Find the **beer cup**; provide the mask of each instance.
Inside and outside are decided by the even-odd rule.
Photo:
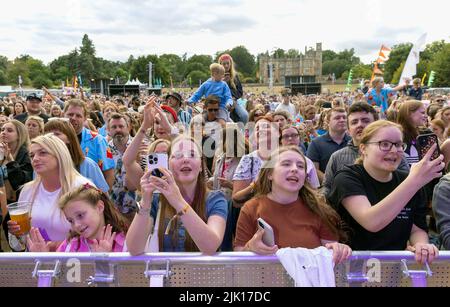
[[[20,231],[16,234],[17,236],[26,234],[30,231],[31,225],[30,220],[30,216],[31,202],[15,202],[13,203],[7,204],[7,207],[12,221],[15,221],[20,227]]]

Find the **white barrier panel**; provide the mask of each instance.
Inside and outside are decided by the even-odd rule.
[[[169,253],[147,254],[133,257],[126,253],[111,253],[107,254],[81,253],[0,253],[0,287],[21,286],[46,286],[69,287],[104,286],[121,286],[125,287],[140,286],[191,287],[291,287],[295,284],[275,256],[262,256],[244,252],[238,253],[220,253],[213,256],[206,256],[200,253]],[[450,286],[450,252],[442,252],[432,265],[421,266],[415,263],[413,254],[409,252],[354,252],[351,259],[335,268],[336,285],[340,287],[356,286],[375,287],[389,286],[393,287],[429,286],[446,287]]]

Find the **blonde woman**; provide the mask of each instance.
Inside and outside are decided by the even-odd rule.
[[[25,124],[26,128],[27,128],[30,140],[31,140],[43,134],[44,132],[44,120],[38,116],[29,116],[26,121]]]
[[[442,156],[435,160],[431,160],[432,153],[437,149],[435,143],[421,161],[411,167],[409,174],[398,170],[406,145],[403,140],[402,129],[400,125],[388,121],[382,120],[371,124],[364,129],[359,146],[361,156],[353,165],[344,167],[336,176],[330,193],[329,200],[346,223],[351,228],[350,245],[354,250],[403,250],[407,249],[415,253],[416,260],[422,263],[426,261],[430,262],[439,255],[437,248],[428,241],[426,217],[427,207],[423,187],[435,178],[439,178],[444,165]]]
[[[127,247],[132,255],[140,254],[146,251],[157,251],[152,243],[157,238],[157,250],[168,252],[191,252],[198,251],[208,254],[215,254],[223,239],[227,215],[227,203],[222,192],[218,191],[207,191],[200,148],[191,137],[181,136],[173,141],[169,156],[169,169],[159,168],[163,175],[162,179],[151,175],[148,171],[141,179],[140,185],[142,192],[142,199],[139,212],[135,216],[126,237]],[[154,190],[159,190],[161,194],[154,194]],[[152,235],[151,228],[155,228]]]
[[[32,202],[31,217],[31,226],[39,229],[42,236],[47,243],[51,251],[55,251],[57,246],[66,238],[70,230],[70,226],[57,204],[59,198],[66,193],[84,184],[88,183],[92,184],[90,181],[79,174],[74,167],[70,154],[65,143],[53,134],[47,134],[33,139],[30,148],[30,155],[33,167],[36,174],[36,179],[24,185],[18,201],[27,201]],[[13,235],[20,232],[20,228],[15,221],[8,221],[9,232]]]

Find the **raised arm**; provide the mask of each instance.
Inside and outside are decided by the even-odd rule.
[[[370,232],[377,232],[381,230],[391,223],[412,198],[423,186],[435,178],[439,178],[444,165],[442,156],[433,161],[430,160],[433,152],[436,148],[436,143],[425,156],[423,160],[413,166],[409,175],[397,188],[381,201],[372,206],[366,196],[359,195],[346,197],[342,201],[343,206],[360,225]]]
[[[151,175],[151,172],[147,172],[140,180],[140,183],[142,191],[142,198],[140,211],[136,213],[127,233],[126,238],[126,244],[129,251],[131,255],[138,255],[144,253],[154,222],[154,221],[150,214],[152,203],[154,187],[150,183],[149,179]]]
[[[123,163],[126,171],[126,175],[125,182],[126,186],[129,190],[134,191],[139,188],[140,180],[144,173],[139,164],[137,158],[140,148],[145,137],[146,131],[153,126],[153,119],[152,108],[156,99],[155,97],[151,97],[147,103],[144,108],[144,115],[143,122],[141,126],[133,139],[131,143],[127,148],[123,156]]]

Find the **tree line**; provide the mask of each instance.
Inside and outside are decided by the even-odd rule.
[[[119,79],[123,83],[130,79],[138,78],[141,82],[148,83],[149,74],[148,67],[149,62],[153,63],[153,76],[161,80],[164,86],[195,86],[209,78],[209,65],[217,60],[222,53],[229,53],[233,58],[241,80],[245,83],[258,83],[257,72],[259,68],[259,56],[264,55],[270,55],[276,58],[297,58],[301,53],[295,49],[284,50],[279,48],[271,52],[261,53],[255,56],[250,53],[245,46],[238,46],[232,49],[219,51],[214,56],[208,55],[194,55],[189,57],[185,54],[181,56],[175,54],[147,55],[135,57],[131,54],[126,62],[112,61],[96,56],[96,49],[91,39],[85,34],[82,39],[81,46],[45,65],[41,60],[33,58],[29,55],[22,55],[12,60],[0,55],[0,85],[18,85],[19,75],[22,77],[22,86],[31,86],[37,88],[59,86],[67,80],[72,80],[74,75],[81,76],[83,86],[87,87],[91,79]],[[363,78],[370,79],[372,72],[372,64],[363,64],[353,48],[339,52],[324,50],[322,54],[323,75],[334,75],[338,79],[346,80],[351,69],[353,69],[353,79]],[[450,44],[443,41],[436,41],[426,47],[425,51],[421,53],[421,60],[418,66],[417,76],[421,77],[432,70],[436,72],[435,86],[450,86]],[[393,46],[389,60],[384,64],[385,80],[389,83],[398,83],[402,70],[412,46],[409,42]]]

